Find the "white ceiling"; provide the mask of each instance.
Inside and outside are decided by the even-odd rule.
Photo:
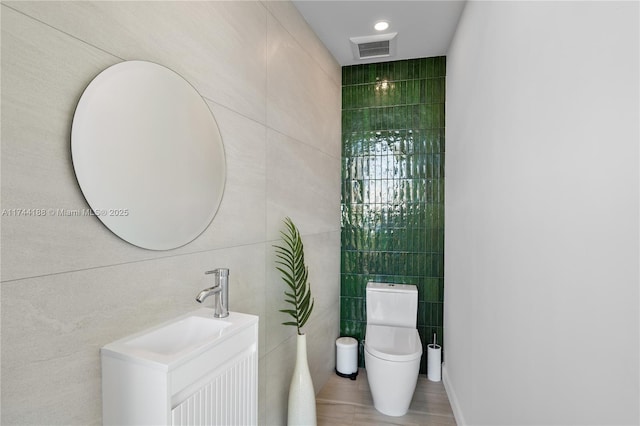
[[[364,63],[381,62],[412,58],[439,56],[446,54],[456,29],[459,18],[466,0],[451,0],[435,1],[427,0],[417,1],[333,0],[292,0],[295,5],[314,31],[342,66]],[[396,56],[363,60],[356,60],[352,53],[350,37],[365,36],[398,32]],[[378,32],[373,27],[374,23],[383,19],[391,24],[386,31]]]

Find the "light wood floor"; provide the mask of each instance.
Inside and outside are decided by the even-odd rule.
[[[455,426],[456,424],[450,404],[442,382],[430,382],[424,374],[420,374],[409,412],[403,417],[392,417],[381,414],[374,408],[365,369],[360,369],[356,381],[346,378],[342,378],[334,374],[327,382],[316,397],[317,413],[317,426],[354,426],[389,425],[418,426]]]

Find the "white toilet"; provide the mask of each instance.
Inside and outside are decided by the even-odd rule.
[[[418,298],[416,285],[376,283],[369,282],[366,289],[366,305],[367,321],[364,356],[368,380],[375,407],[381,413],[391,416],[401,416],[406,414],[412,399],[417,381],[422,353],[422,345],[416,326]]]

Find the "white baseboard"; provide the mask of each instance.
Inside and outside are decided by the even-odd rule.
[[[462,413],[460,405],[455,391],[449,379],[448,374],[445,362],[442,366],[442,377],[444,386],[447,393],[448,397],[456,422],[458,426],[466,426],[467,424]]]

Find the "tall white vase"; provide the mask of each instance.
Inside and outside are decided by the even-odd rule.
[[[315,393],[307,361],[306,335],[297,335],[297,357],[289,392],[288,409],[288,426],[316,426],[316,408]]]

